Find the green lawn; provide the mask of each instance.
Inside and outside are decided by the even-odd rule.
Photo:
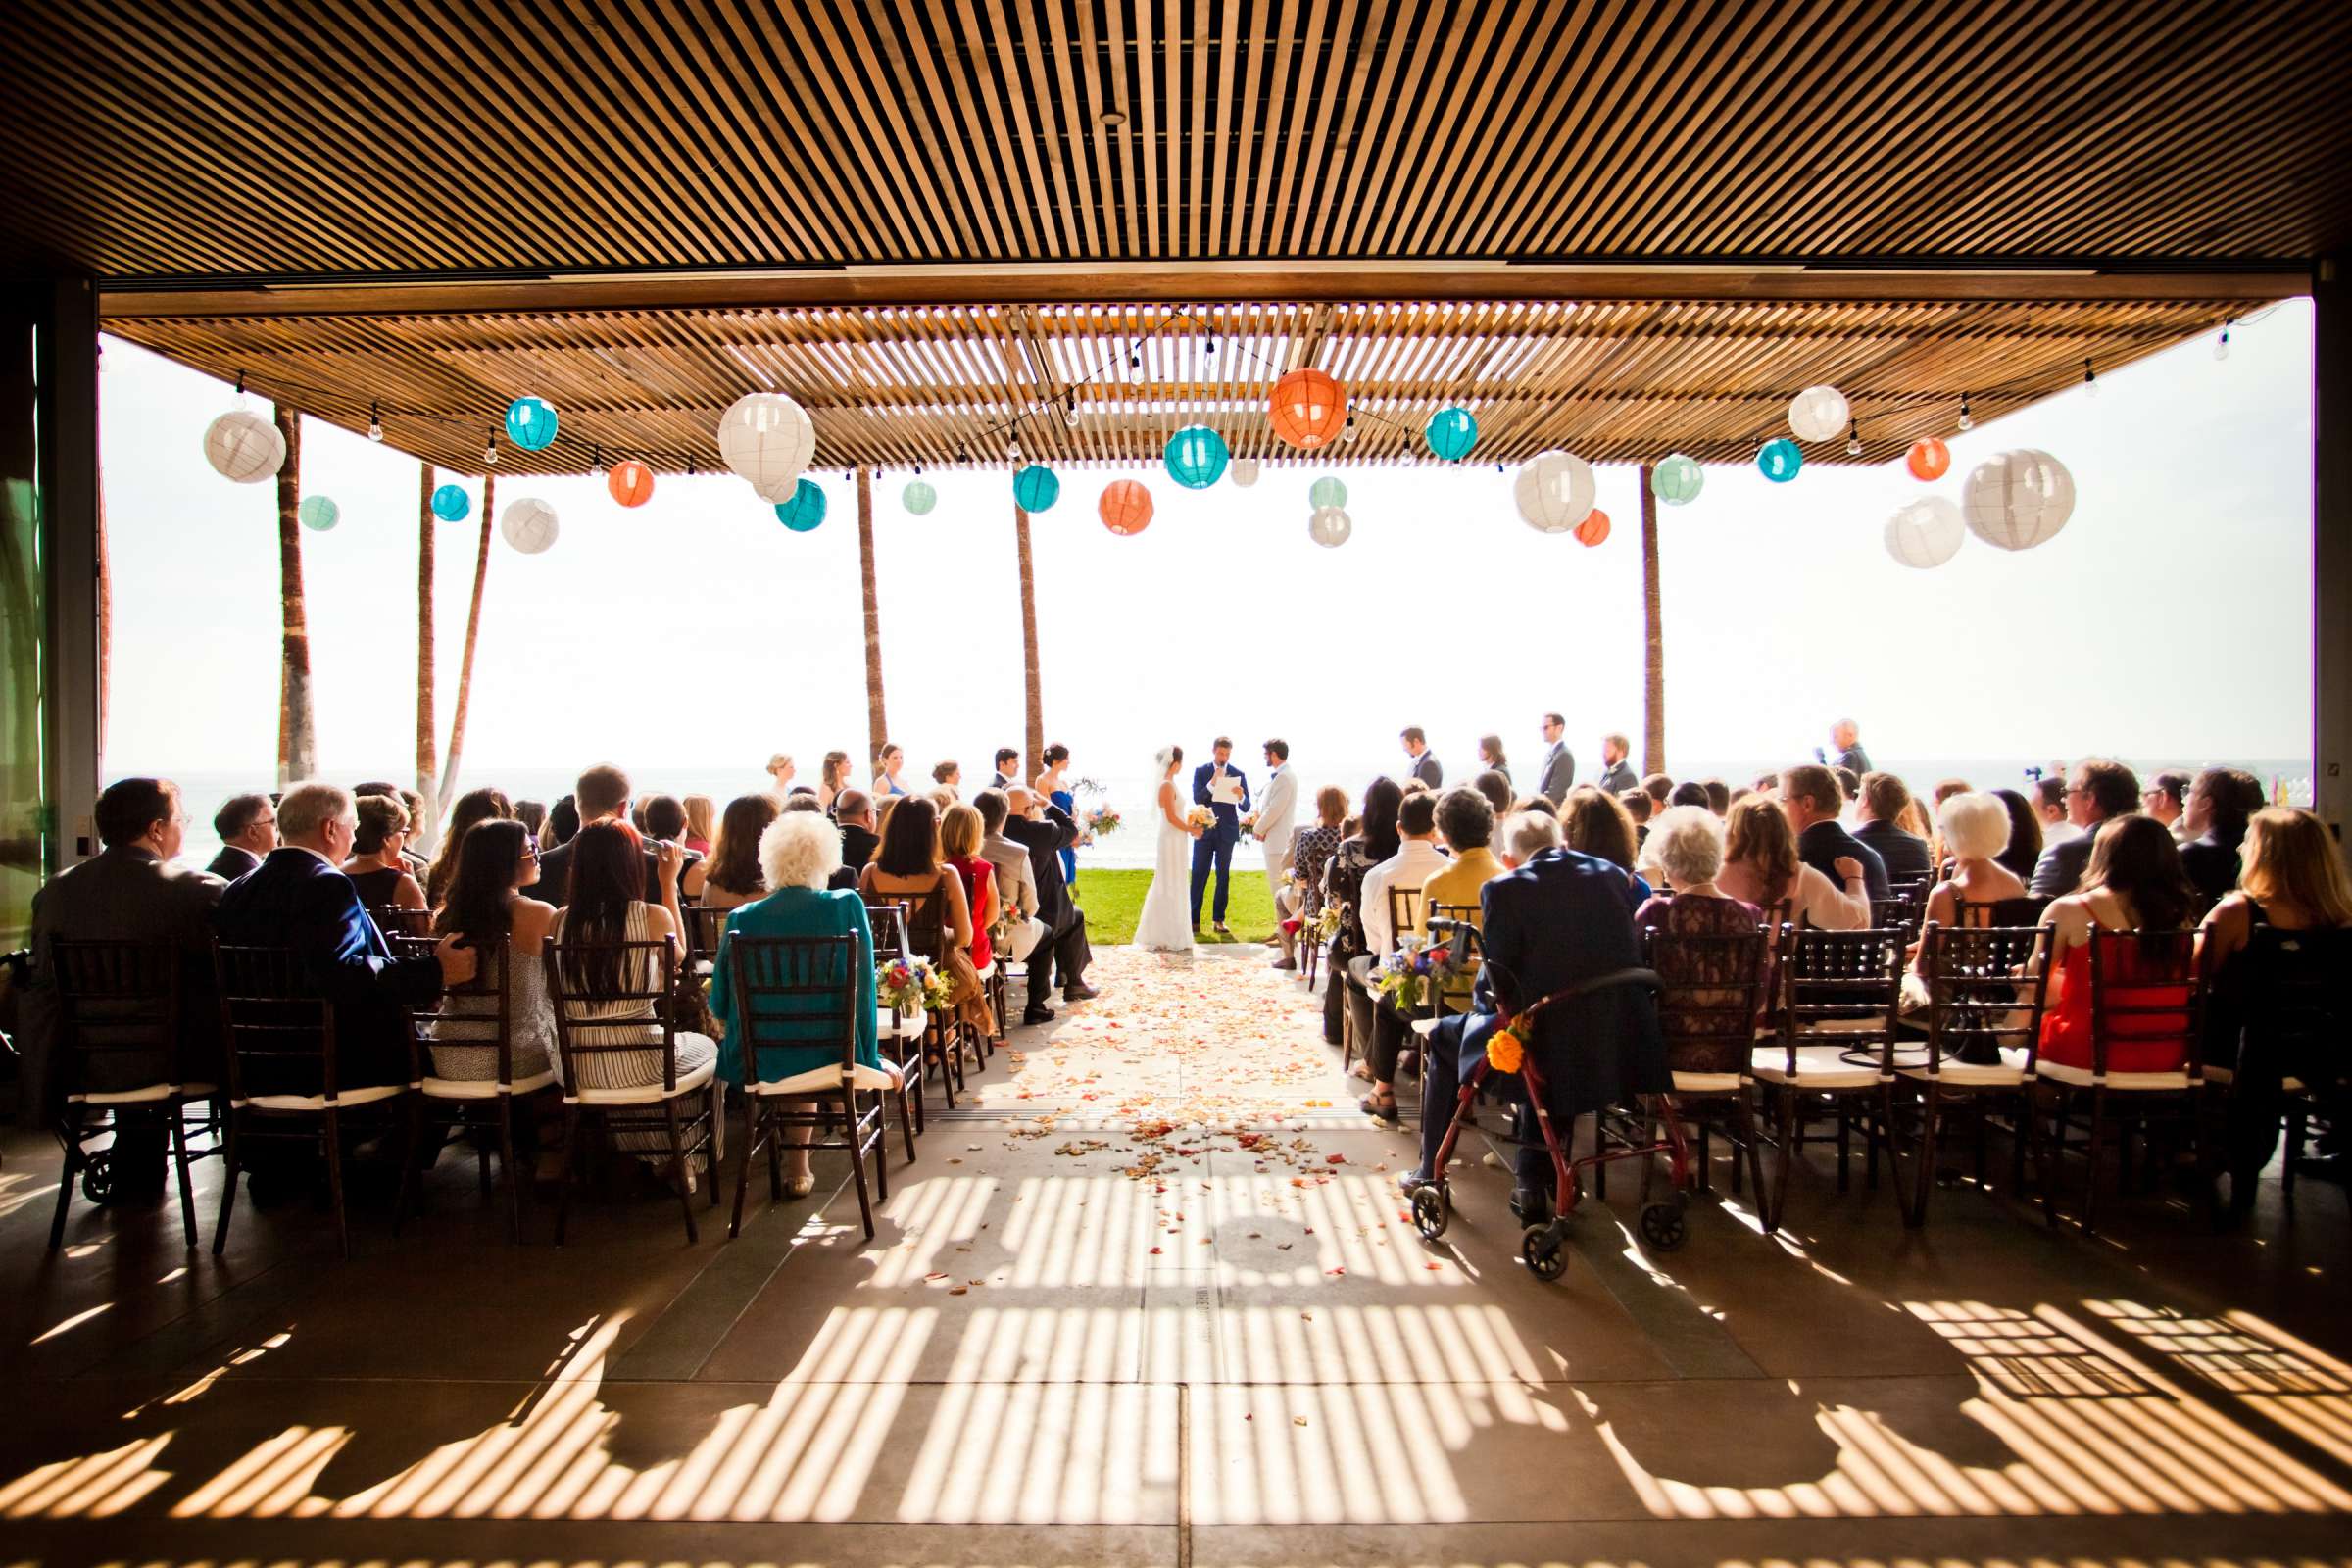
[[[1081,865],[1076,893],[1086,914],[1089,939],[1098,946],[1130,943],[1153,873],[1144,869],[1098,869]],[[1261,870],[1236,871],[1231,875],[1227,923],[1238,941],[1272,941],[1276,925],[1266,874]],[[1212,916],[1214,893],[1213,883],[1203,900],[1202,926],[1205,941],[1217,940],[1208,927]]]

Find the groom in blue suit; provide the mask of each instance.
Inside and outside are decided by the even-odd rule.
[[[1213,760],[1196,769],[1193,782],[1193,801],[1211,809],[1215,821],[1193,842],[1189,902],[1194,929],[1199,932],[1203,899],[1212,863],[1215,871],[1214,929],[1220,936],[1231,936],[1226,924],[1229,876],[1234,850],[1241,836],[1241,817],[1250,808],[1247,778],[1229,764],[1233,745],[1228,737],[1219,736],[1212,746]],[[1240,788],[1239,804],[1216,800],[1211,786],[1221,778],[1229,778]]]

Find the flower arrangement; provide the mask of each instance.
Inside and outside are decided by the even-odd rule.
[[[1116,832],[1122,823],[1122,817],[1116,808],[1106,804],[1090,809],[1085,815],[1085,824],[1089,831],[1097,836],[1105,836]]]
[[[1209,807],[1199,805],[1189,808],[1187,819],[1191,825],[1205,830],[1213,826],[1215,822],[1215,814]]]
[[[1332,941],[1339,933],[1343,920],[1342,907],[1336,900],[1327,900],[1313,917],[1307,929],[1316,943],[1320,944]]]
[[[1490,1036],[1486,1048],[1486,1055],[1490,1066],[1495,1071],[1506,1074],[1517,1074],[1525,1061],[1526,1042],[1515,1024],[1505,1024]]]
[[[1442,983],[1455,972],[1447,945],[1422,946],[1418,939],[1407,937],[1405,946],[1383,960],[1374,973],[1373,988],[1398,1011],[1409,1014],[1417,1010],[1432,985]]]
[[[895,1013],[911,1014],[948,1005],[953,994],[953,983],[927,961],[900,959],[876,967],[877,999],[881,1006]]]

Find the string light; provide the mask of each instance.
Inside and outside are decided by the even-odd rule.
[[[2082,379],[2085,396],[2093,398],[2098,397],[2098,383],[2090,359],[2085,358],[2083,362],[2083,374]]]
[[[1957,420],[1957,430],[1964,433],[1973,429],[1974,425],[1969,397],[1965,392],[1962,397],[1960,411]]]
[[[592,451],[592,462],[589,471],[590,478],[605,478],[607,470],[601,457],[601,446],[593,446]]]
[[[2231,322],[2229,318],[2225,320],[2213,350],[2213,357],[2217,362],[2228,360],[2230,352],[2230,337]]]
[[[1080,417],[1075,390],[1073,389],[1066,396],[1065,422],[1068,427],[1075,428],[1079,425]]]
[[[1849,432],[1845,447],[1845,454],[1850,457],[1858,457],[1862,455],[1863,445],[1858,433],[1858,419],[1849,418]]]
[[[1356,420],[1354,415],[1351,411],[1348,416],[1343,430],[1342,439],[1344,443],[1353,443],[1357,438]]]
[[[689,456],[686,465],[686,476],[689,478],[696,476],[696,467],[695,461]]]
[[[366,431],[368,441],[380,443],[384,438],[384,433],[380,418],[379,406],[371,400],[369,421]]]
[[[483,462],[486,466],[495,466],[498,460],[498,448],[496,430],[490,432],[483,454]]]
[[[1021,450],[1019,441],[1015,438],[1008,445],[1008,456],[1010,461],[1017,465],[1021,460]]]

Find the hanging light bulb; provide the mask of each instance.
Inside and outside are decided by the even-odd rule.
[[[1845,454],[1850,457],[1861,457],[1864,447],[1858,435],[1858,420],[1849,418],[1849,432],[1845,447]]]
[[[1204,355],[1212,357],[1216,351],[1216,340],[1213,332],[1205,334]]]
[[[1071,428],[1075,428],[1079,425],[1080,419],[1076,395],[1074,389],[1067,394],[1064,416],[1066,425]]]
[[[486,466],[495,466],[498,460],[498,448],[495,428],[488,437],[483,455],[483,462]]]
[[[593,478],[605,478],[607,470],[601,457],[601,446],[593,446],[592,451],[592,462],[589,471],[589,476]]]
[[[2229,360],[2230,350],[2230,335],[2231,322],[2226,318],[2213,350],[2213,357],[2217,362]]]
[[[686,465],[686,476],[689,478],[696,476],[696,466],[694,460],[689,456]]]
[[[2090,360],[2086,357],[2083,363],[2083,374],[2082,378],[2085,395],[2095,399],[2098,395],[2098,382]]]
[[[1348,416],[1344,426],[1342,438],[1345,443],[1353,443],[1357,438],[1356,418],[1351,412]]]
[[[1140,353],[1131,350],[1128,359],[1129,368],[1140,368]]]
[[[1964,434],[1973,429],[1974,425],[1968,395],[1964,392],[1957,421],[1957,429]]]
[[[1016,437],[1008,444],[1008,456],[1010,461],[1016,465],[1020,463],[1022,454],[1019,442]]]
[[[380,443],[384,438],[384,433],[380,418],[379,409],[377,403],[371,402],[369,421],[366,432],[368,440]]]

